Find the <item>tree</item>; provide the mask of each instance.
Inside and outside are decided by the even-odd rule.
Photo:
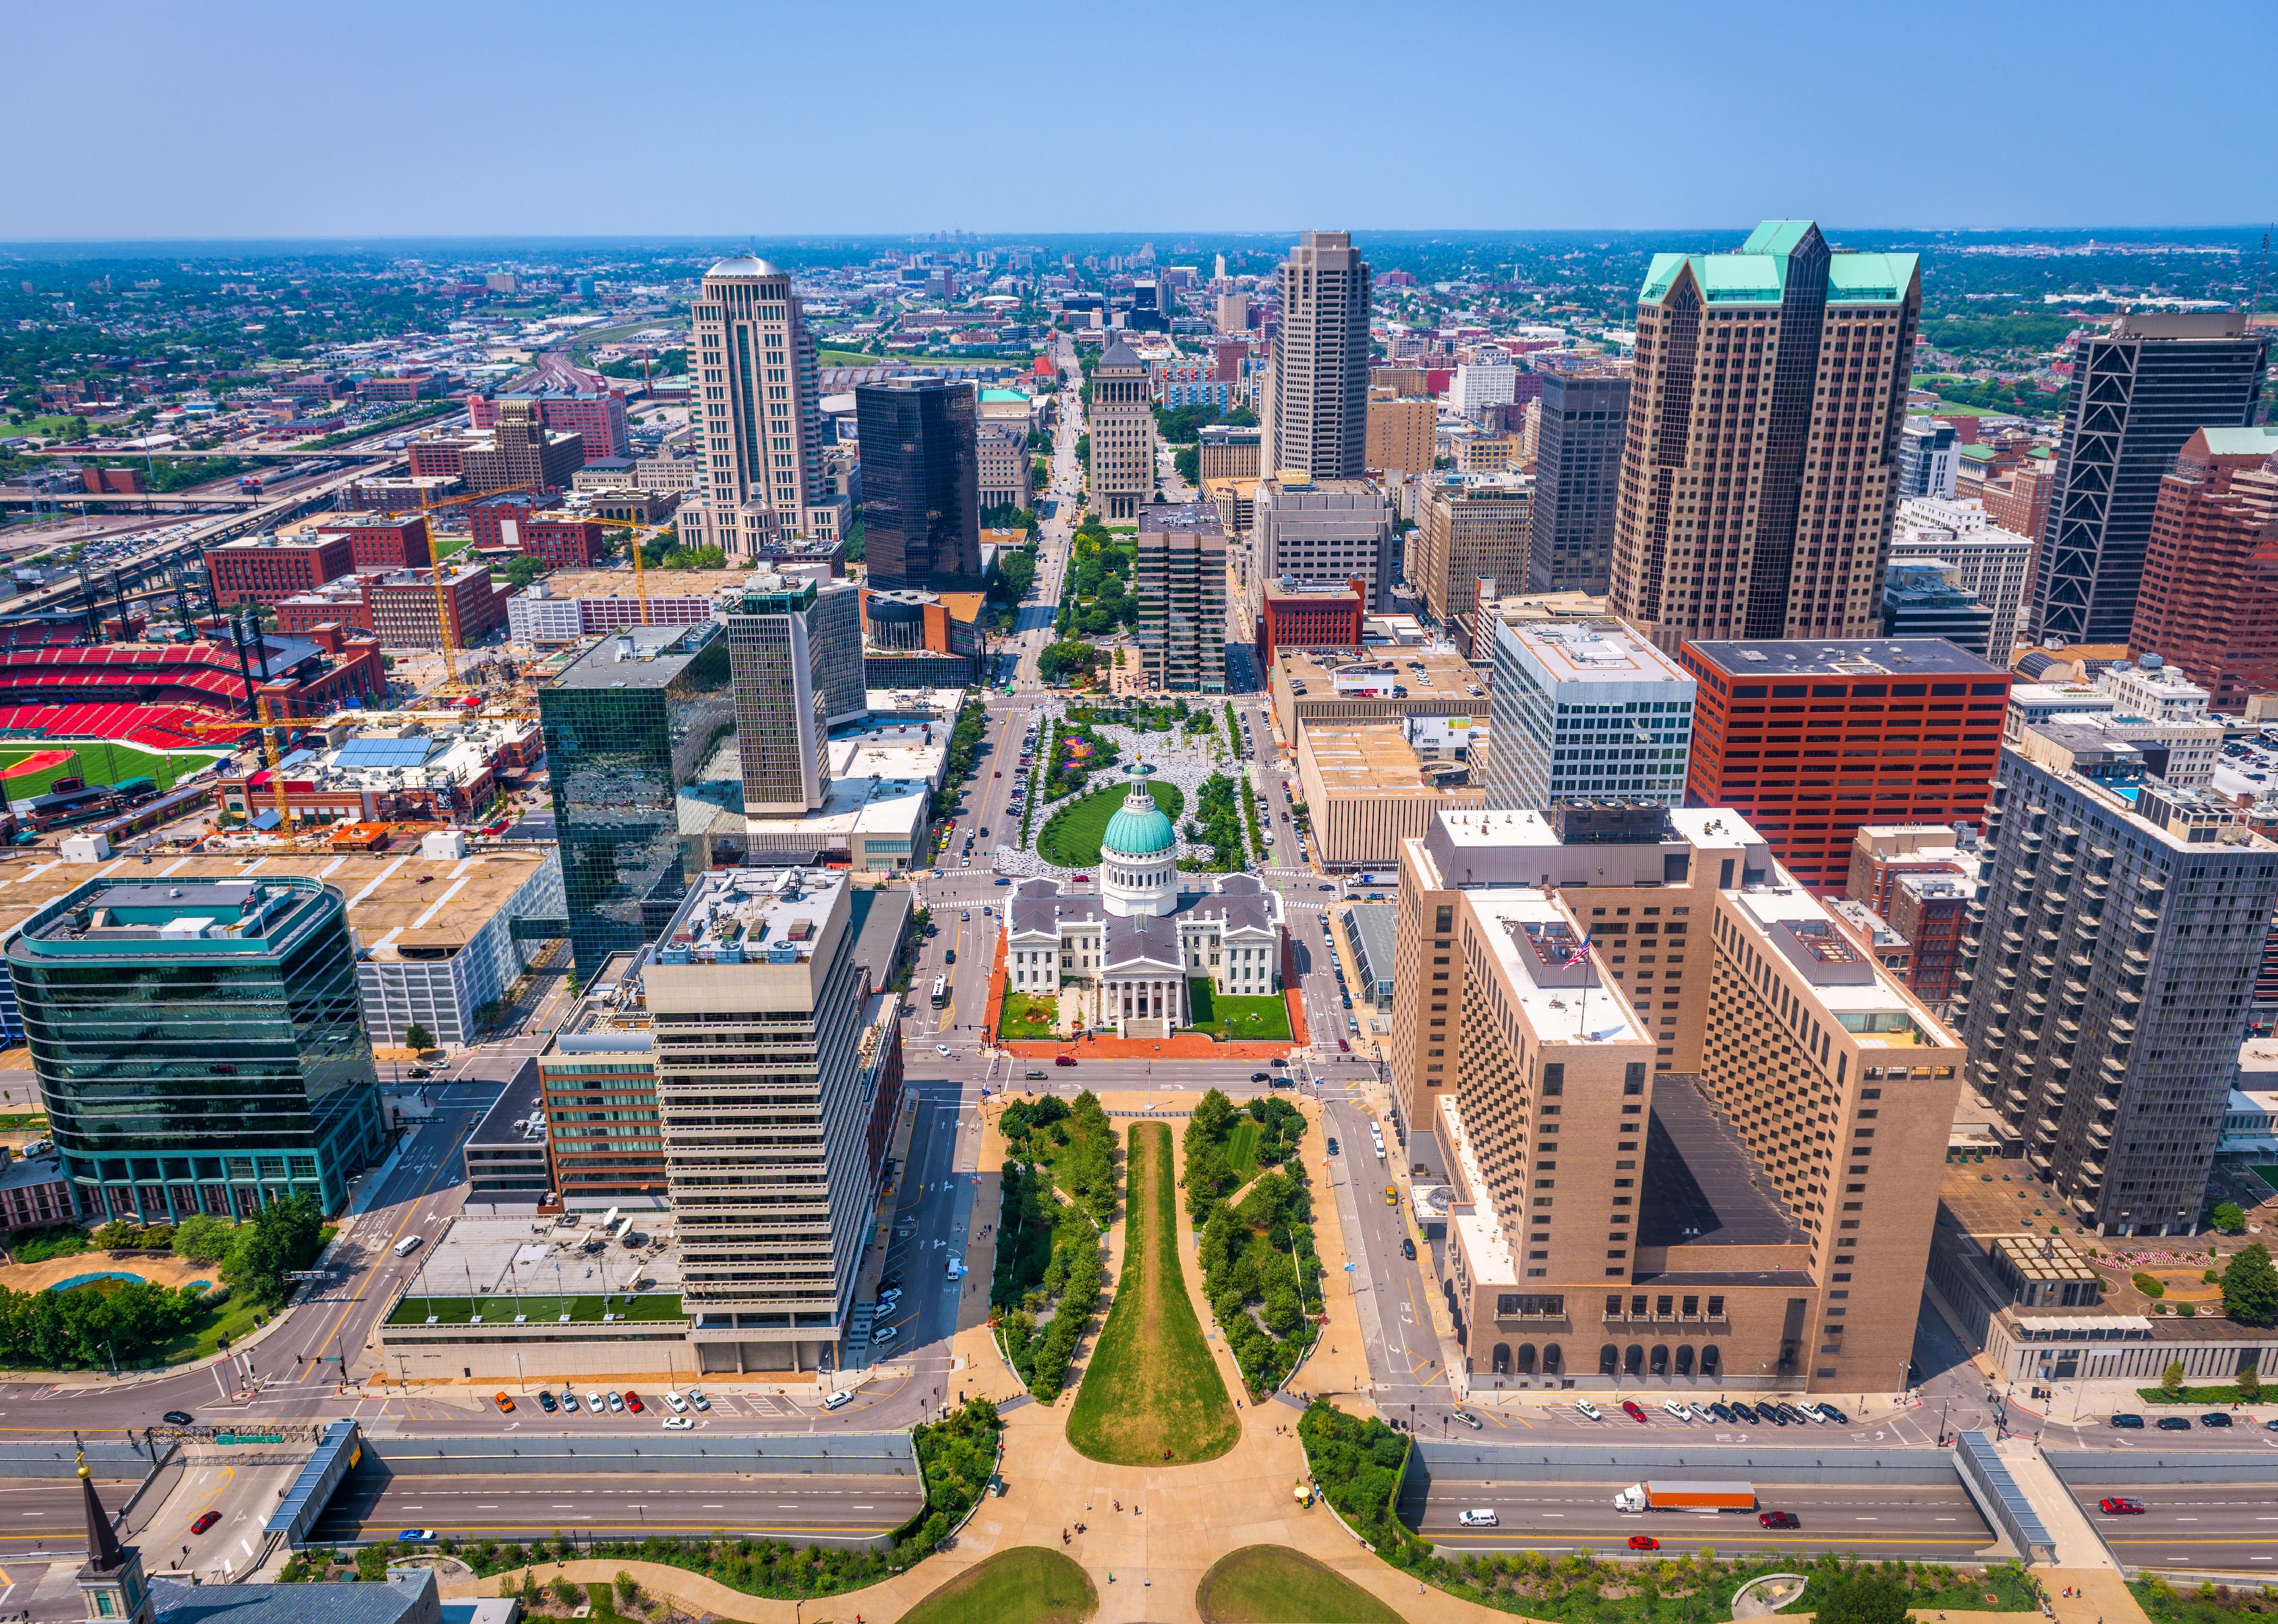
[[[631,1609],[639,1593],[638,1584],[628,1572],[621,1570],[615,1576],[614,1586],[615,1599],[620,1612]]]
[[[423,1052],[433,1048],[436,1045],[436,1041],[432,1033],[417,1022],[413,1022],[404,1030],[403,1038],[405,1046],[417,1052]]]
[[[2230,1317],[2243,1323],[2265,1328],[2278,1321],[2278,1269],[2274,1269],[2268,1249],[2260,1241],[2249,1245],[2234,1256],[2224,1271],[2221,1286],[2224,1308]]]
[[[508,584],[518,589],[526,587],[546,572],[544,563],[535,557],[523,553],[507,560],[500,572]]]
[[[2180,1361],[2170,1362],[2163,1372],[2160,1384],[2162,1391],[2171,1399],[2181,1397],[2185,1380],[2185,1370]]]
[[[1892,1579],[1877,1573],[1854,1573],[1823,1586],[1816,1606],[1819,1624],[1906,1624],[1909,1618],[1907,1592]]]
[[[2222,1201],[2214,1207],[2210,1216],[2212,1226],[2221,1233],[2236,1234],[2243,1231],[2245,1225],[2245,1215],[2241,1207],[2235,1202]]]
[[[178,1224],[172,1244],[175,1254],[187,1262],[207,1265],[219,1263],[228,1254],[236,1226],[231,1221],[210,1214],[195,1214]]]
[[[2242,1401],[2251,1403],[2259,1401],[2262,1394],[2258,1367],[2250,1364],[2242,1367],[2236,1373],[2235,1382],[2237,1395]]]
[[[291,1291],[287,1274],[309,1269],[323,1248],[322,1211],[315,1196],[305,1194],[270,1204],[239,1229],[220,1269],[225,1279],[258,1301],[272,1305],[282,1302]]]

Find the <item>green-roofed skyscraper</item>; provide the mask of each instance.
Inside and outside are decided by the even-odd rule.
[[[1641,292],[1611,579],[1612,606],[1669,651],[1690,639],[1857,638],[1880,631],[1884,559],[1896,500],[1896,463],[1922,297],[1915,255],[1832,252],[1812,221],[1766,221],[1735,254],[1657,254]]]

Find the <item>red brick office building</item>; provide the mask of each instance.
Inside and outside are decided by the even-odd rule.
[[[1679,661],[1699,683],[1686,796],[1691,804],[1731,808],[1743,815],[1800,881],[1819,893],[1839,896],[1846,888],[1854,834],[1861,825],[1981,821],[1991,795],[2012,675],[1939,638],[1725,641],[1682,644]]]
[[[329,581],[354,572],[355,562],[353,543],[344,535],[305,532],[289,537],[271,535],[230,541],[207,550],[205,557],[217,606],[226,609],[248,601],[265,605],[317,590]]]

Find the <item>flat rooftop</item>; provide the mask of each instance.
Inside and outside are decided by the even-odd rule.
[[[1875,676],[1953,675],[1970,677],[2007,677],[2007,671],[1966,652],[1942,637],[1861,640],[1767,640],[1695,642],[1690,644],[1703,659],[1731,675],[1742,677]]]
[[[542,1091],[536,1064],[526,1062],[505,1086],[467,1140],[468,1147],[524,1147],[542,1150],[546,1143],[546,1118],[540,1104]]]
[[[1808,1238],[1762,1181],[1754,1159],[1721,1114],[1704,1098],[1691,1077],[1664,1072],[1655,1079],[1645,1156],[1638,1243],[1643,1247],[1701,1246],[1759,1247],[1804,1244]]]
[[[658,964],[803,964],[810,962],[847,878],[841,872],[796,868],[745,868],[707,873],[697,881],[666,934],[658,953]]]
[[[1410,647],[1372,649],[1361,656],[1342,656],[1297,648],[1284,648],[1275,651],[1275,667],[1293,685],[1309,690],[1300,698],[1326,698],[1342,697],[1335,692],[1337,676],[1344,674],[1349,684],[1366,679],[1381,679],[1387,694],[1394,684],[1406,689],[1405,698],[1436,697],[1465,701],[1469,687],[1479,685],[1479,673],[1449,644],[1441,644]],[[1469,702],[1484,710],[1487,703],[1483,697],[1468,696]]]
[[[1608,618],[1582,621],[1545,619],[1508,623],[1510,634],[1555,683],[1579,685],[1610,682],[1668,684],[1691,694],[1697,682],[1670,658],[1618,619]]]
[[[1470,787],[1457,783],[1445,791],[1426,770],[1401,726],[1391,722],[1343,725],[1311,724],[1301,735],[1300,757],[1309,762],[1325,793],[1345,797],[1400,797],[1464,791]]]
[[[751,571],[737,569],[684,569],[646,568],[643,573],[645,589],[650,598],[696,597],[710,599],[727,591],[740,590]],[[620,598],[631,600],[636,598],[634,574],[629,564],[625,568],[554,571],[542,580],[549,597],[566,599]]]
[[[634,627],[598,638],[548,685],[563,690],[596,690],[619,688],[661,689],[673,682],[724,628],[718,621],[691,627]]]
[[[1834,1022],[1867,1047],[1955,1046],[1956,1042],[1869,955],[1839,928],[1819,899],[1799,885],[1769,885],[1747,888],[1737,896],[1739,917],[1756,928],[1766,952],[1799,968],[1816,999]]]
[[[614,1241],[599,1246],[601,1214],[571,1213],[558,1220],[524,1215],[503,1216],[460,1216],[451,1221],[447,1233],[415,1255],[424,1260],[399,1311],[415,1324],[424,1315],[419,1300],[431,1292],[440,1298],[496,1295],[502,1299],[495,1309],[485,1309],[485,1319],[514,1314],[510,1294],[548,1299],[630,1291],[671,1293],[681,1290],[681,1264],[669,1213],[628,1208],[634,1232],[646,1238],[646,1245],[630,1248]]]
[[[1560,903],[1533,886],[1471,892],[1470,899],[1483,925],[1482,940],[1501,964],[1529,1024],[1544,1041],[1571,1043],[1625,1042],[1646,1046],[1652,1041],[1629,1010],[1626,996],[1601,980],[1594,957],[1567,964],[1585,934]]]

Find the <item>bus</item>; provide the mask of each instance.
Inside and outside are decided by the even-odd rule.
[[[947,986],[945,975],[937,975],[935,979],[932,988],[931,1001],[935,1008],[944,1007],[948,1000]]]

